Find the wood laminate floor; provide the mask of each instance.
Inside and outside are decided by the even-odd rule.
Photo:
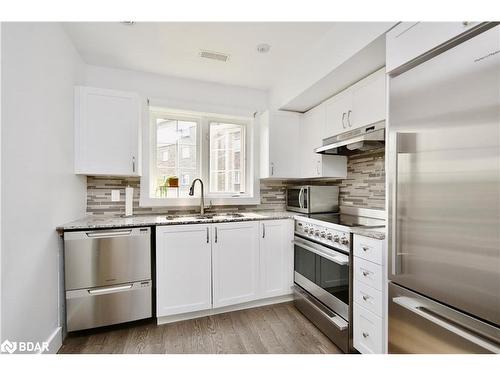
[[[151,320],[70,334],[64,341],[59,353],[148,353],[152,354],[167,353],[206,354],[241,353],[263,354],[268,353],[278,354],[287,353],[293,354],[310,353],[342,353],[337,347],[311,323],[289,302],[221,314],[179,322],[161,325],[156,325],[156,320]]]

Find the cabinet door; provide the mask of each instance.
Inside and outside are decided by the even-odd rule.
[[[260,293],[262,298],[283,295],[291,293],[293,282],[293,246],[292,242],[294,233],[293,220],[269,220],[260,222]]]
[[[261,170],[260,178],[296,178],[299,176],[298,157],[297,152],[299,136],[299,126],[300,114],[292,113],[281,111],[267,111],[260,116],[260,130]]]
[[[382,68],[358,83],[353,89],[353,103],[352,112],[348,112],[347,123],[348,123],[348,127],[352,129],[368,125],[385,120],[386,116],[386,83],[385,68]]]
[[[160,226],[156,227],[156,269],[157,283],[156,287],[157,299],[157,316],[163,316],[208,309],[212,308],[211,293],[211,256],[210,225],[195,225]]]
[[[257,299],[259,282],[258,278],[259,260],[259,227],[258,222],[247,222],[223,223],[213,225],[213,304],[214,308],[241,303]]]
[[[349,130],[348,125],[347,117],[352,109],[352,92],[348,89],[331,98],[325,102],[326,112],[325,137],[326,138],[338,135]]]
[[[386,34],[386,63],[387,73],[414,59],[445,42],[477,26],[480,22],[402,22]]]
[[[321,176],[321,169],[322,157],[314,152],[315,148],[322,146],[322,139],[324,138],[325,120],[325,105],[322,104],[310,110],[303,115],[299,133],[300,135],[299,152],[300,158],[299,162],[300,166],[300,178],[316,178]]]
[[[138,176],[140,168],[139,148],[140,140],[140,102],[137,94],[133,93],[87,87],[76,87],[75,92],[75,173],[80,174],[95,175]]]

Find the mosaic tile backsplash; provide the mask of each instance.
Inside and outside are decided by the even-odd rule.
[[[281,211],[286,209],[286,199],[285,194],[287,185],[303,184],[338,185],[340,192],[340,204],[358,207],[376,209],[385,209],[385,191],[384,150],[383,149],[350,156],[348,159],[347,170],[347,178],[343,180],[313,181],[296,180],[292,181],[261,180],[260,184],[261,196],[261,205],[231,206],[216,206],[212,209],[217,212],[230,211],[253,211],[266,210]],[[139,207],[140,178],[136,177],[125,178],[117,177],[87,176],[87,213],[95,215],[120,215],[125,213],[124,188],[129,186],[134,188],[133,206],[135,214],[191,213],[198,212],[198,207],[185,208],[177,207],[163,207],[153,208]],[[120,202],[111,202],[111,192],[114,188],[121,191]]]

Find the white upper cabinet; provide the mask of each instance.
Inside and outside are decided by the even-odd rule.
[[[342,133],[349,130],[349,119],[352,114],[353,99],[351,90],[346,90],[325,101],[326,111],[325,138]]]
[[[240,222],[215,224],[212,226],[213,240],[212,244],[213,274],[213,307],[215,308],[242,303],[258,299],[259,295],[259,222]]]
[[[289,294],[292,293],[293,279],[293,256],[294,248],[292,243],[294,235],[294,225],[293,220],[269,220],[260,222],[260,297],[265,298]]]
[[[156,267],[157,283],[156,287],[157,299],[157,316],[172,315],[208,309],[212,308],[211,289],[211,256],[210,225],[192,224],[187,225],[157,226],[156,231]]]
[[[322,141],[325,137],[326,111],[326,105],[323,103],[303,114],[299,132],[299,143],[298,154],[299,158],[298,165],[299,163],[300,178],[342,178],[346,177],[347,171],[347,160],[345,156],[339,156],[323,155],[315,153],[315,149],[322,146]]]
[[[386,83],[385,68],[381,68],[333,97],[325,101],[326,109],[326,115],[325,138],[332,137],[357,128],[381,121],[385,120],[386,116]]]
[[[438,46],[478,25],[480,22],[402,22],[391,30],[386,35],[386,61],[387,73],[418,57]]]
[[[386,79],[385,68],[382,68],[361,81],[353,87],[352,100],[352,113],[347,118],[348,124],[350,128],[356,128],[368,125],[385,120],[386,116]]]
[[[267,111],[259,116],[260,142],[260,178],[274,178],[278,179],[295,178],[299,178],[298,159],[297,151],[299,143],[299,133],[300,114],[291,112],[277,111]]]
[[[141,117],[140,102],[138,95],[134,93],[88,87],[75,87],[75,173],[89,175],[130,176],[140,176],[140,121]]]

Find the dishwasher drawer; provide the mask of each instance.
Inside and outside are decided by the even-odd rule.
[[[67,327],[68,332],[98,327],[132,321],[152,317],[152,284],[150,280],[118,285],[110,287],[73,290],[66,292],[66,305]]]
[[[151,228],[125,228],[109,230],[95,230],[72,232],[65,232],[64,237],[65,289],[70,290],[120,284],[151,279]]]

